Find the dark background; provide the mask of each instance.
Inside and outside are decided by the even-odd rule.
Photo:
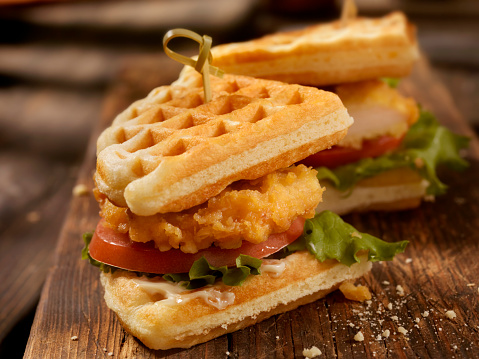
[[[181,27],[212,36],[214,44],[245,40],[275,31],[295,28],[339,17],[340,1],[286,0],[277,1],[243,0],[162,0],[155,1],[140,0],[136,1],[102,1],[0,2],[0,279],[0,358],[22,357],[42,285],[50,267],[55,246],[92,128],[102,114],[103,99],[121,72],[135,63],[149,63],[151,67],[163,57],[162,38],[167,29]],[[475,130],[479,130],[479,115],[476,107],[479,101],[479,2],[474,0],[387,0],[381,1],[357,0],[360,16],[379,16],[393,10],[403,10],[417,26],[420,46],[436,73],[450,91],[459,111]],[[17,285],[34,276],[36,284],[27,286]],[[188,44],[181,44],[182,50],[187,52],[195,50]]]

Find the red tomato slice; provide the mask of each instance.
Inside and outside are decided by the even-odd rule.
[[[362,148],[360,149],[355,149],[346,147],[336,146],[326,150],[321,151],[306,158],[299,162],[308,166],[317,167],[326,166],[324,167],[333,168],[350,163],[352,163],[364,158],[372,158],[380,156],[389,151],[396,149],[401,143],[402,137],[398,138],[390,136],[382,136],[376,139],[363,141]]]
[[[184,273],[189,271],[194,261],[204,256],[210,264],[216,267],[225,265],[234,267],[236,258],[241,254],[262,258],[274,253],[291,243],[302,234],[305,220],[301,218],[297,218],[286,232],[271,235],[266,241],[259,244],[253,244],[244,240],[242,247],[235,249],[223,249],[216,247],[211,247],[193,254],[184,253],[178,249],[173,249],[163,252],[155,248],[153,242],[143,243],[130,241],[128,234],[123,234],[104,226],[104,219],[99,222],[92,238],[89,248],[90,256],[96,260],[120,268],[134,271],[160,274],[171,273]]]

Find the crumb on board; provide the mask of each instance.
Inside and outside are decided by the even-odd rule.
[[[413,259],[411,258],[407,258],[405,261],[406,264],[409,264],[413,262]]]
[[[388,338],[389,338],[390,334],[390,331],[391,330],[387,329],[383,331],[381,335],[383,336],[381,337]]]
[[[396,288],[397,294],[400,296],[404,296],[405,293],[403,287],[401,285],[397,285]]]
[[[320,349],[315,346],[310,347],[312,348],[307,349],[303,349],[302,355],[307,358],[314,358],[321,355],[322,353]]]
[[[78,336],[72,336],[71,339],[73,341],[77,341],[78,340]]]
[[[422,315],[424,318],[428,317],[429,315],[429,310],[428,312],[427,310],[423,312]]]
[[[366,300],[370,300],[372,297],[368,287],[360,285],[356,286],[351,282],[345,282],[340,285],[339,289],[347,299],[362,302]]]
[[[73,188],[72,192],[75,197],[78,197],[86,195],[90,192],[89,191],[88,187],[84,184],[78,184]]]
[[[448,319],[452,319],[456,318],[457,315],[456,314],[453,310],[447,310],[445,314]]]
[[[360,330],[359,333],[358,331],[354,337],[354,340],[360,342],[364,341],[364,336],[362,332]]]
[[[409,331],[402,326],[399,326],[398,328],[398,332],[404,335],[406,335],[408,332]]]

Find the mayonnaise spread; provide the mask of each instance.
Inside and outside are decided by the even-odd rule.
[[[161,295],[163,303],[172,305],[186,302],[195,298],[200,298],[207,304],[212,306],[220,310],[224,309],[235,302],[235,294],[227,290],[225,291],[221,291],[212,286],[207,286],[197,290],[189,290],[182,287],[178,284],[169,282],[165,280],[154,280],[141,277],[133,279],[136,284],[150,295]]]
[[[139,278],[134,278],[133,281],[144,291],[151,295],[160,296],[162,303],[168,305],[173,305],[186,302],[195,298],[200,298],[207,304],[221,310],[233,304],[235,300],[235,294],[227,289],[223,286],[209,285],[200,289],[193,290],[189,290],[182,287],[177,283],[173,283],[162,279],[153,279],[143,277]],[[275,278],[279,276],[284,272],[286,265],[285,260],[273,259],[264,259],[261,268],[261,272]]]

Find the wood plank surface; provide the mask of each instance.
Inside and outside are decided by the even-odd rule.
[[[303,349],[317,346],[322,352],[321,358],[412,358],[479,358],[479,262],[476,258],[479,244],[479,143],[456,109],[447,90],[435,77],[427,62],[423,60],[417,66],[412,76],[402,82],[401,90],[412,95],[426,108],[434,112],[441,122],[456,132],[470,136],[472,140],[467,156],[471,167],[461,174],[443,170],[440,175],[450,186],[447,194],[414,210],[392,213],[374,213],[347,215],[346,220],[358,228],[389,241],[410,240],[407,250],[392,262],[376,263],[371,273],[359,281],[368,285],[373,295],[371,303],[359,303],[345,300],[341,293],[333,293],[324,299],[270,319],[256,325],[186,350],[151,351],[124,331],[113,313],[105,306],[98,270],[80,259],[81,233],[94,229],[98,219],[98,206],[92,195],[74,198],[61,232],[52,268],[45,283],[25,353],[25,358],[226,358],[302,358]],[[91,189],[95,160],[95,141],[100,131],[109,124],[115,115],[156,86],[170,83],[176,76],[178,68],[171,68],[171,61],[165,60],[159,63],[131,63],[121,75],[117,84],[106,98],[101,122],[93,133],[78,181]],[[364,334],[364,342],[355,341],[354,336],[359,330]],[[444,313],[452,309],[458,317],[450,320]],[[386,330],[390,331],[390,337],[380,336]],[[406,329],[406,334],[399,333],[399,327]]]

